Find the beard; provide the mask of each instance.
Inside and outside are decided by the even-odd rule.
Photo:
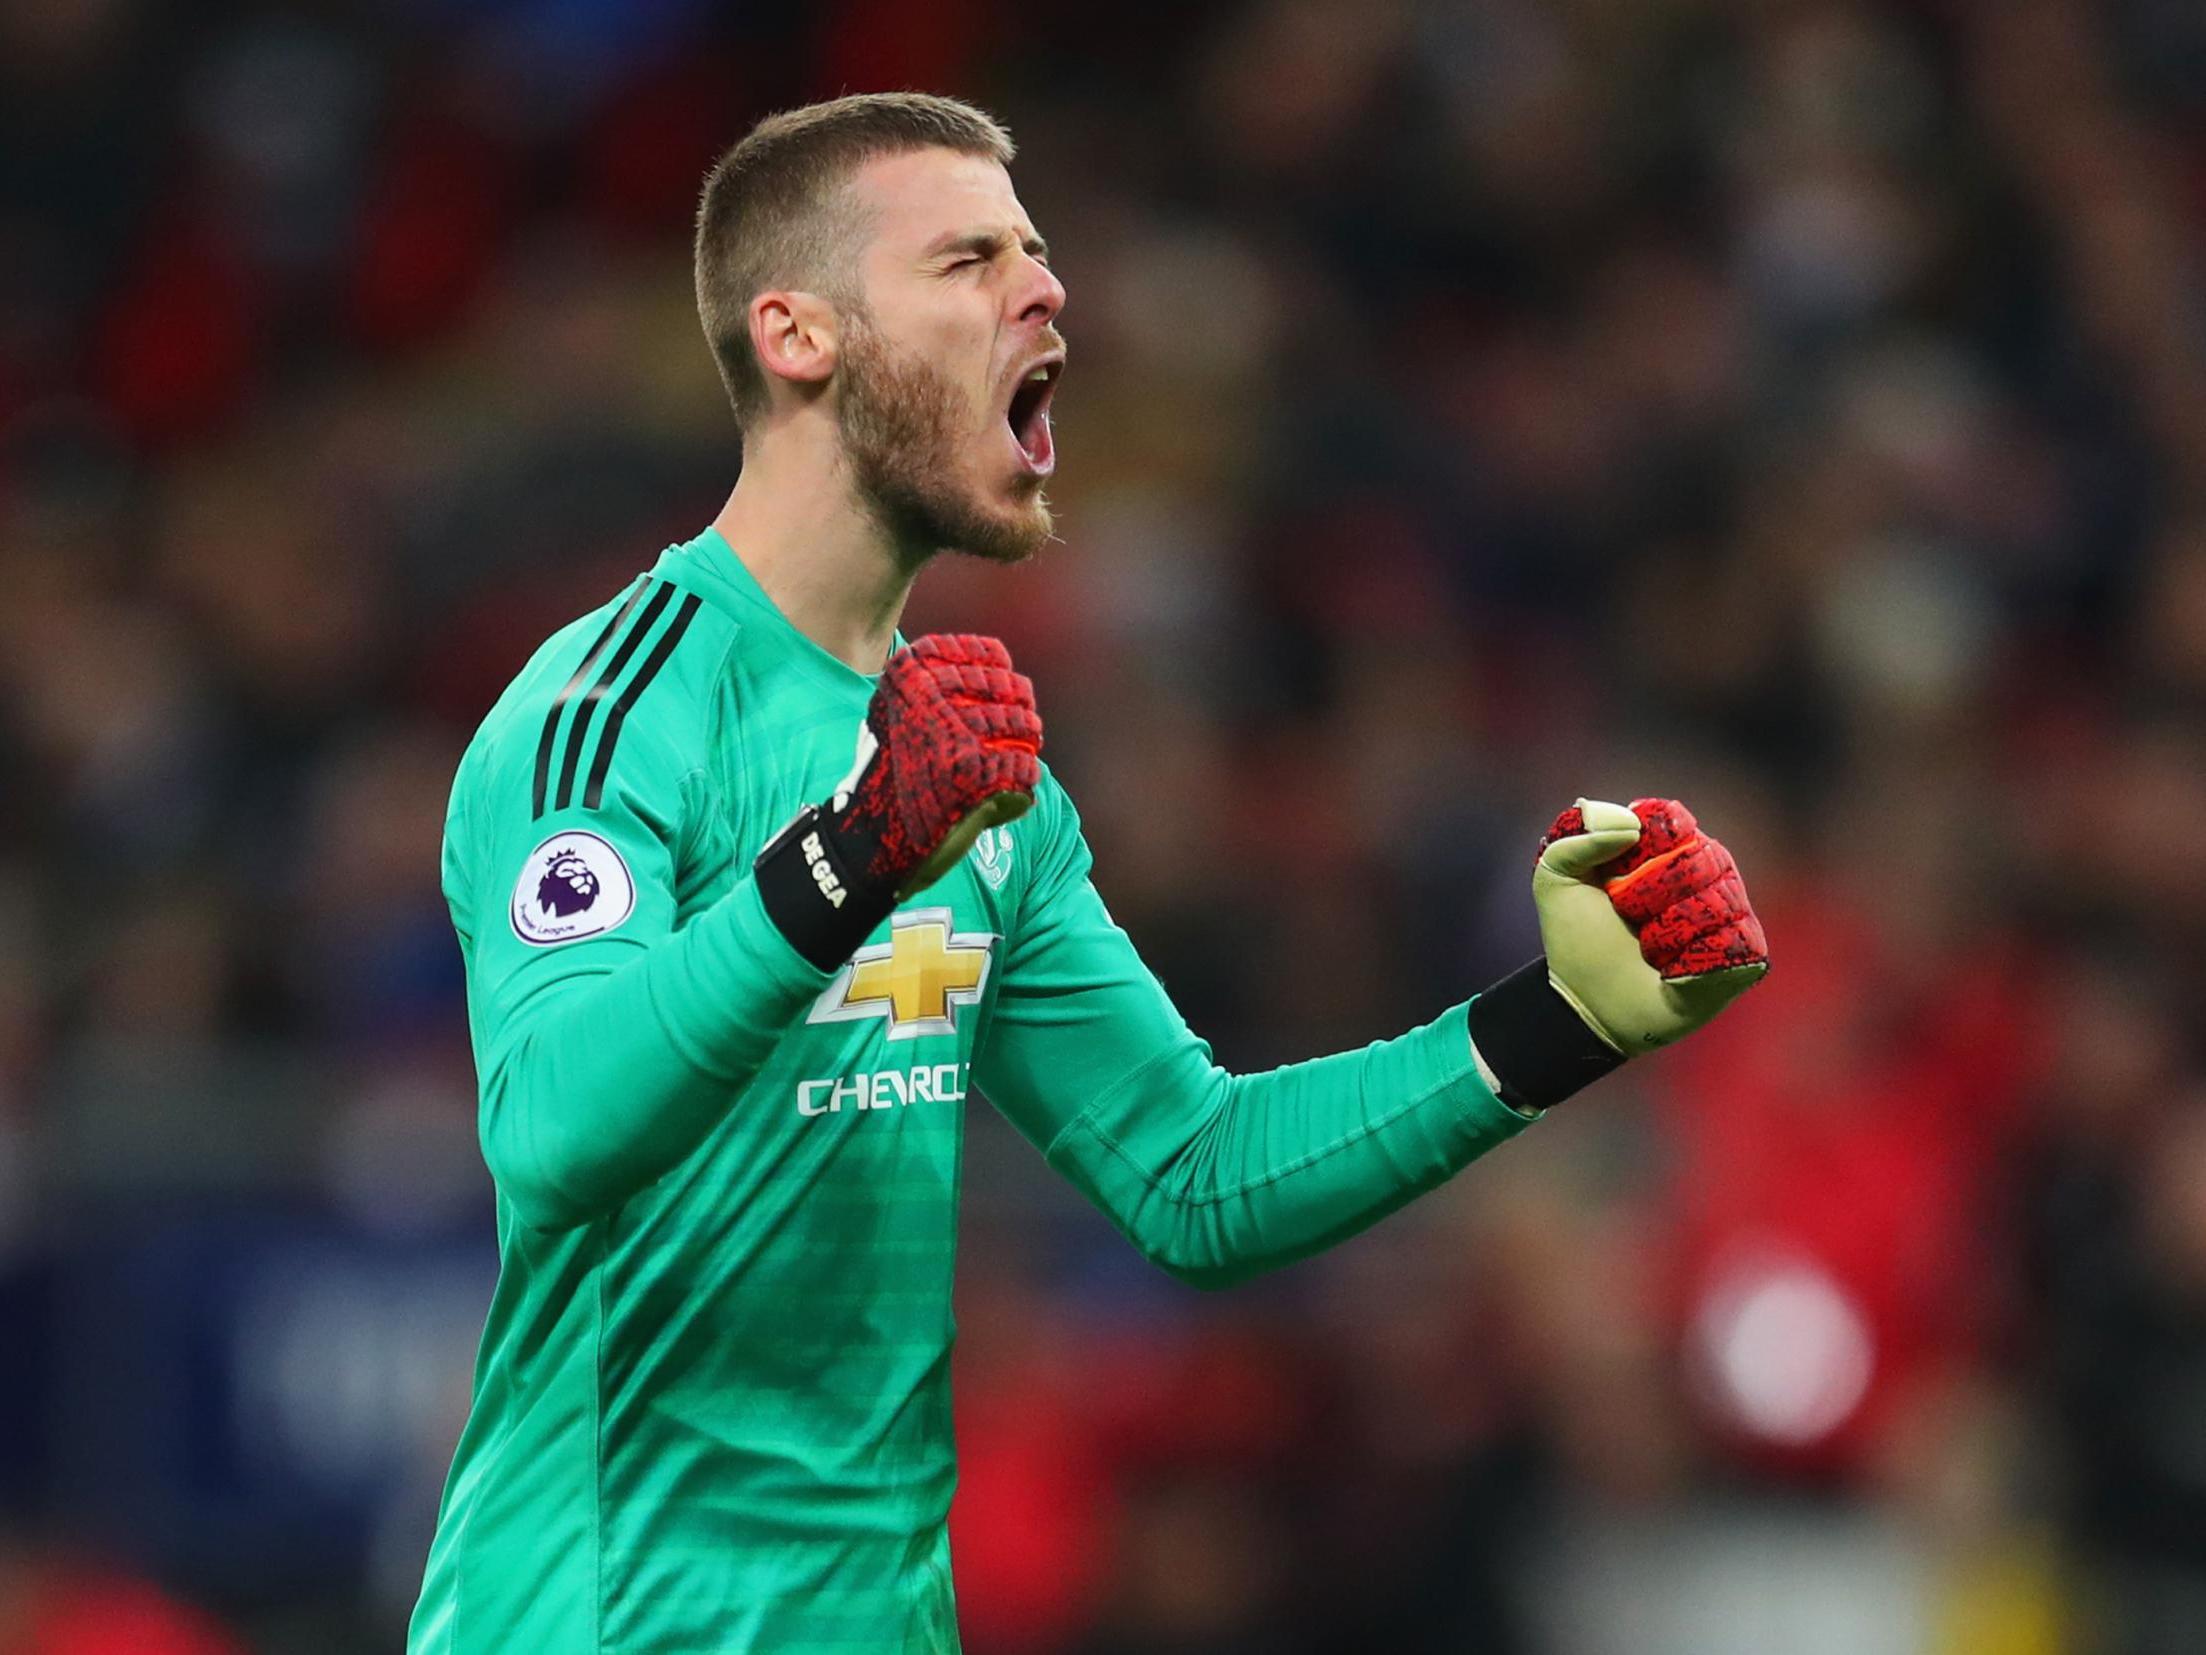
[[[924,359],[895,351],[861,316],[847,314],[837,421],[860,501],[913,563],[946,549],[1000,563],[1015,563],[1030,558],[1051,533],[1054,521],[1038,479],[1022,478],[1008,502],[992,501],[965,480],[964,451],[971,418],[966,399]]]

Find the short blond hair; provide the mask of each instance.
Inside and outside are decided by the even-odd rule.
[[[740,425],[747,429],[767,408],[767,381],[751,344],[747,310],[758,293],[774,287],[803,287],[849,303],[857,298],[851,262],[862,221],[844,190],[851,176],[869,160],[919,149],[940,148],[1009,164],[1016,152],[1008,131],[986,112],[954,98],[916,92],[857,94],[769,115],[722,155],[708,176],[698,211],[695,240],[695,284],[700,319]]]

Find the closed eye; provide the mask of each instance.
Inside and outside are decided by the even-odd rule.
[[[1016,237],[1008,233],[978,232],[946,237],[927,250],[927,257],[942,259],[940,269],[944,274],[976,266],[992,266],[1009,253],[1019,251],[1038,262],[1047,264],[1049,251],[1047,245],[1037,233]]]

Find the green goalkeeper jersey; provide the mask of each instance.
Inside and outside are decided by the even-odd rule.
[[[819,972],[786,944],[761,907],[749,862],[782,824],[844,776],[874,683],[797,632],[711,530],[544,645],[492,710],[461,761],[447,821],[443,881],[465,957],[484,1153],[495,1182],[500,1271],[410,1638],[411,1655],[793,1655],[957,1650],[946,1527],[954,1480],[949,1379],[960,1144],[969,1096],[982,1092],[1149,1257],[1183,1279],[1217,1285],[1319,1249],[1430,1187],[1525,1124],[1480,1081],[1461,1005],[1397,1039],[1255,1075],[1217,1068],[1098,899],[1073,804],[1046,771],[1033,811],[984,835],[952,873],[901,906],[839,972]]]

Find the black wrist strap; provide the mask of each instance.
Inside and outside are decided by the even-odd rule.
[[[893,893],[881,891],[853,871],[828,825],[822,807],[814,805],[799,813],[759,854],[752,867],[766,913],[795,950],[818,969],[831,972],[843,966],[894,905]]]
[[[1624,1058],[1597,1035],[1550,981],[1544,955],[1495,983],[1471,1003],[1469,1014],[1470,1035],[1477,1052],[1495,1076],[1502,1101],[1522,1113],[1547,1109],[1623,1064]]]

